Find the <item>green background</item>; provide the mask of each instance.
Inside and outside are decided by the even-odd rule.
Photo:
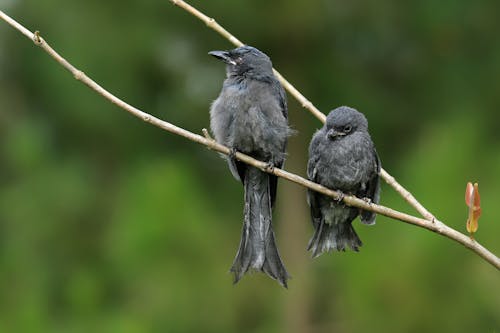
[[[500,272],[461,245],[428,231],[380,216],[374,228],[354,223],[364,245],[359,253],[331,253],[313,261],[305,249],[312,232],[303,187],[280,180],[274,223],[282,256],[292,277],[288,291],[262,274],[250,274],[235,286],[228,271],[239,244],[243,195],[241,185],[232,178],[223,159],[199,145],[150,126],[113,105],[77,81],[34,44],[2,21],[0,25],[0,332],[498,332],[500,328]],[[499,1],[487,1],[249,1],[210,0],[192,3],[248,44],[258,47],[271,57],[276,68],[323,112],[345,104],[364,112],[384,167],[406,187],[433,213],[452,227],[465,233],[466,208],[463,194],[467,180],[480,183],[483,213],[476,238],[496,254],[500,253],[499,235],[500,145],[500,80]],[[111,92],[140,109],[197,133],[209,126],[208,106],[217,96],[225,75],[223,65],[207,55],[207,51],[232,48],[228,42],[169,1],[126,1],[0,0],[0,8],[31,30],[37,30],[63,56]],[[321,123],[289,97],[290,124],[299,133],[290,140],[286,169],[305,176],[308,141]],[[412,209],[386,184],[382,185],[382,204],[414,214]]]

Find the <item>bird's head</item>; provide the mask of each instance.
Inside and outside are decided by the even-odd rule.
[[[265,54],[259,50],[253,47],[245,45],[231,50],[223,51],[212,51],[208,53],[227,64],[227,72],[228,76],[244,76],[253,77],[268,76],[272,75],[272,64],[270,58]]]
[[[330,140],[334,140],[341,139],[354,133],[358,131],[368,131],[368,123],[364,115],[356,110],[352,108],[346,106],[342,106],[335,109],[330,112],[327,117],[325,127],[326,125],[326,134]]]

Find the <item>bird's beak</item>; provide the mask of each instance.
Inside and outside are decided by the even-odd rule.
[[[329,139],[333,140],[338,137],[344,136],[347,135],[343,132],[336,131],[335,129],[332,129],[328,131],[327,135]]]
[[[208,54],[220,60],[221,60],[227,64],[236,65],[236,62],[230,57],[229,52],[225,51],[210,51]]]

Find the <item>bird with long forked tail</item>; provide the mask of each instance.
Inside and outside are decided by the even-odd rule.
[[[210,111],[211,129],[216,141],[231,148],[233,152],[238,151],[268,163],[270,167],[282,167],[285,160],[287,139],[291,132],[288,126],[287,105],[285,91],[273,73],[271,61],[267,55],[255,48],[248,46],[243,46],[227,51],[213,51],[208,53],[225,63],[227,76],[219,96],[212,104]],[[262,271],[285,287],[289,276],[282,261],[276,245],[272,222],[272,210],[276,197],[277,177],[236,160],[233,154],[227,158],[230,170],[235,178],[241,181],[244,187],[244,219],[241,239],[238,251],[231,268],[236,284],[248,270]]]

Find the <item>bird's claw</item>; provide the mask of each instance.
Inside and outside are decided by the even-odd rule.
[[[367,197],[362,198],[363,202],[364,201],[369,205],[371,205],[373,203],[371,198]]]
[[[236,148],[232,147],[230,149],[229,155],[228,155],[231,160],[235,160],[236,159],[236,155],[237,151]]]
[[[264,166],[265,171],[269,172],[273,172],[275,167],[274,163],[270,161],[266,163],[265,168]]]
[[[346,195],[342,192],[337,190],[338,195],[336,199],[334,200],[338,203],[341,203],[343,200],[345,196]]]

